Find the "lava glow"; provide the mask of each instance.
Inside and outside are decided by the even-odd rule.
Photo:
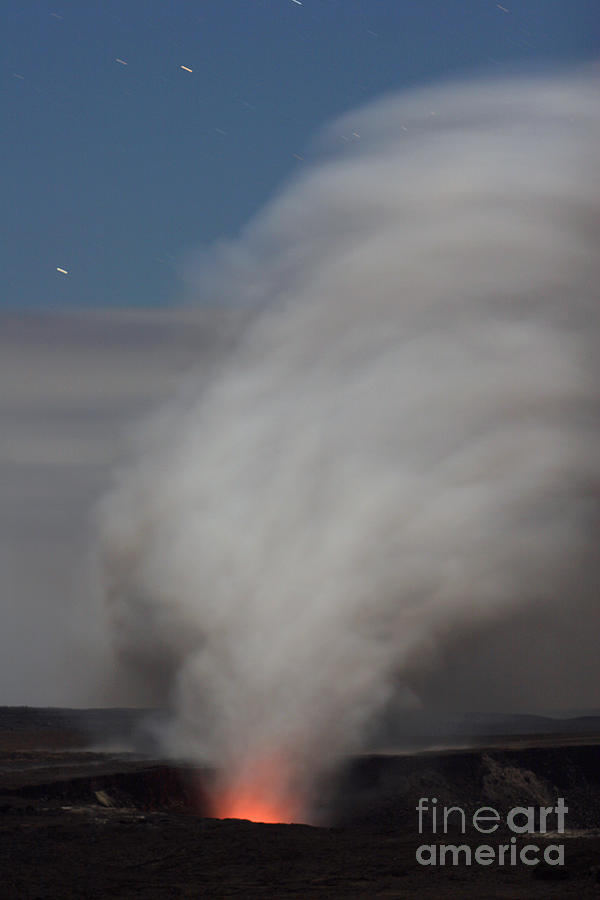
[[[271,756],[266,760],[243,766],[234,773],[223,773],[212,792],[211,813],[215,818],[233,818],[265,823],[288,823],[302,821],[303,799],[300,792],[293,792],[289,768],[278,759]]]

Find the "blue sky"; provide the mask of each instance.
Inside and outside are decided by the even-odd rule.
[[[177,271],[188,252],[234,234],[296,169],[313,132],[333,117],[384,92],[471,71],[502,71],[515,66],[585,61],[598,56],[600,17],[597,0],[384,0],[205,0],[74,2],[70,0],[3,1],[0,5],[5,46],[3,54],[3,237],[0,260],[3,273],[2,307],[18,309],[105,306],[165,306],[181,300],[185,289]]]

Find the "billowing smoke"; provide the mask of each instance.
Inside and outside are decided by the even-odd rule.
[[[458,634],[485,630],[517,608],[534,604],[543,616],[568,603],[593,604],[599,583],[596,550],[600,472],[597,363],[600,208],[600,109],[597,80],[589,74],[521,78],[430,88],[386,99],[337,121],[319,144],[319,157],[250,223],[238,241],[218,247],[202,264],[201,299],[259,305],[237,346],[209,375],[191,376],[178,396],[145,425],[134,462],[120,472],[101,513],[103,572],[119,650],[147,677],[163,683],[174,710],[170,749],[219,767],[221,810],[233,810],[235,796],[276,808],[274,815],[302,818],[317,775],[358,742],[369,720],[401,685],[414,701],[414,673]]]

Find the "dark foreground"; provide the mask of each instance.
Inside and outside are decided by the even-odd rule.
[[[52,729],[32,719],[25,727],[3,727],[0,711],[0,896],[2,900],[40,898],[299,898],[459,898],[600,898],[600,736],[526,738],[471,750],[449,750],[402,756],[394,755],[364,756],[349,763],[327,801],[331,826],[271,825],[205,818],[193,808],[195,795],[190,771],[115,751],[87,752],[77,747],[77,733],[70,725]],[[565,834],[526,834],[517,838],[516,854],[524,844],[536,845],[541,862],[534,866],[511,864],[508,855],[504,865],[465,864],[463,851],[458,865],[419,866],[414,856],[420,844],[453,844],[509,846],[513,834],[504,827],[489,835],[478,833],[467,817],[466,833],[432,834],[430,819],[425,818],[423,835],[419,835],[416,807],[419,797],[436,798],[439,806],[460,806],[468,813],[485,804],[504,814],[514,806],[554,806],[561,795],[569,808]],[[547,866],[542,859],[547,844],[564,845],[565,866]]]

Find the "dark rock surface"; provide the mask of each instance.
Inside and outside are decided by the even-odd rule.
[[[39,898],[302,898],[370,898],[577,898],[600,897],[600,738],[523,737],[518,741],[491,741],[489,746],[408,754],[363,755],[346,763],[322,800],[321,816],[328,826],[272,825],[206,818],[202,813],[201,772],[124,752],[71,750],[64,737],[84,733],[75,718],[63,713],[60,727],[47,712],[22,713],[0,720],[0,897],[5,900],[33,900]],[[508,845],[512,835],[503,821],[495,834],[480,835],[469,822],[464,835],[455,821],[446,834],[419,833],[416,806],[420,797],[436,797],[439,807],[457,805],[468,815],[480,806],[492,806],[504,814],[514,806],[553,806],[561,795],[569,808],[564,835],[517,835],[517,852],[527,842],[543,848],[559,841],[565,848],[565,866],[476,864],[420,866],[414,857],[419,844]],[[107,723],[111,714],[97,711],[97,721]],[[26,736],[25,747],[19,747],[19,734]]]

